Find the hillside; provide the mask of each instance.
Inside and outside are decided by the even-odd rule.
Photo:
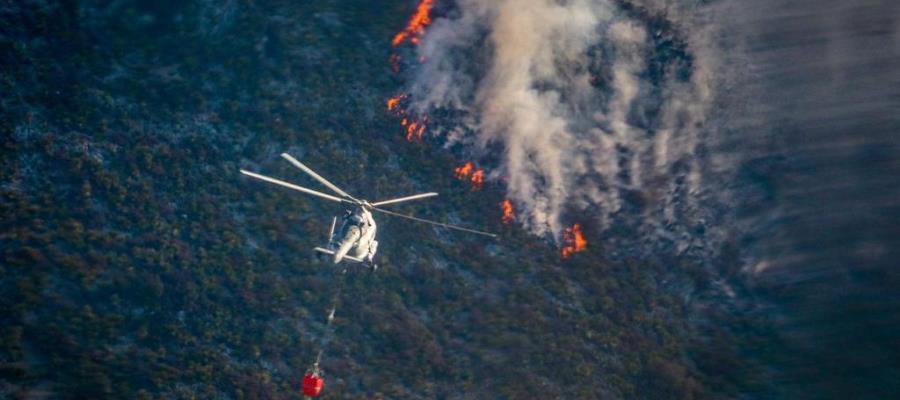
[[[655,205],[652,196],[635,193],[622,213],[603,233],[590,217],[582,218],[588,249],[562,260],[557,243],[501,222],[502,181],[490,181],[477,191],[454,176],[453,169],[467,161],[434,138],[411,143],[384,101],[403,89],[404,77],[390,71],[391,36],[404,26],[413,6],[408,2],[163,2],[14,2],[3,7],[0,43],[3,155],[0,159],[0,261],[0,398],[298,398],[299,382],[325,332],[325,314],[334,292],[342,285],[334,338],[325,354],[326,399],[377,398],[719,398],[748,388],[732,371],[752,375],[752,363],[742,360],[727,328],[717,328],[717,321],[733,320],[744,336],[757,334],[743,325],[741,307],[727,301],[710,267],[737,270],[739,256],[733,239],[717,248],[702,248],[705,226],[684,227],[686,237],[655,238],[627,216]],[[371,200],[434,190],[439,198],[396,207],[398,211],[498,232],[502,238],[494,241],[380,217],[380,268],[376,274],[352,268],[345,274],[314,258],[310,249],[323,243],[331,217],[342,208],[241,177],[241,167],[317,187],[277,156],[286,150],[350,192]]]

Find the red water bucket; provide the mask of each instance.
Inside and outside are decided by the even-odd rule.
[[[304,376],[302,384],[302,391],[304,395],[312,396],[316,396],[320,394],[323,388],[324,384],[324,379],[315,374],[309,373]]]

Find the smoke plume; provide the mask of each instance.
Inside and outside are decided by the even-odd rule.
[[[896,337],[900,327],[898,200],[900,196],[900,3],[895,0],[746,1],[732,0],[459,0],[435,20],[418,50],[426,62],[417,67],[411,90],[412,105],[428,115],[463,115],[458,121],[442,121],[449,145],[494,163],[489,178],[504,178],[519,221],[535,233],[561,236],[561,228],[574,221],[570,213],[585,210],[602,228],[620,222],[620,216],[635,217],[665,237],[653,243],[677,242],[678,250],[740,246],[742,272],[771,307],[761,307],[762,321],[778,314],[766,352],[758,356],[776,386],[748,396],[755,398],[892,398],[899,392]],[[722,270],[723,277],[737,276],[737,270]],[[719,258],[704,257],[717,265]]]
[[[688,186],[695,191],[701,176],[693,157],[713,94],[710,83],[712,58],[702,39],[699,24],[678,18],[677,6],[621,4],[610,0],[461,0],[443,16],[437,17],[418,48],[420,59],[426,60],[416,71],[411,87],[414,110],[430,114],[437,110],[453,110],[463,116],[444,129],[449,144],[462,146],[475,157],[494,157],[497,164],[490,177],[504,179],[510,199],[520,207],[519,220],[535,234],[561,237],[566,213],[587,209],[600,216],[599,226],[606,226],[622,207],[626,191],[649,196],[645,182],[653,180]]]

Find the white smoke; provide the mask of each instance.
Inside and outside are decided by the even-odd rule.
[[[567,210],[599,207],[602,227],[622,205],[622,190],[643,190],[643,181],[668,175],[674,162],[691,157],[712,98],[709,53],[690,48],[690,40],[699,30],[676,25],[686,39],[693,63],[690,76],[681,80],[668,78],[658,87],[652,86],[647,73],[654,36],[672,33],[648,30],[649,22],[630,17],[609,0],[459,0],[457,13],[435,19],[418,50],[424,60],[411,86],[413,107],[424,113],[441,108],[463,111],[463,129],[456,129],[447,139],[465,145],[476,157],[499,145],[504,150],[499,168],[492,176],[505,176],[509,198],[517,205],[519,222],[536,234],[559,236],[566,224],[563,219]],[[641,6],[652,15],[677,15],[675,6],[648,3]],[[656,98],[658,112],[648,121],[648,106]],[[700,181],[698,169],[693,165],[689,181]]]

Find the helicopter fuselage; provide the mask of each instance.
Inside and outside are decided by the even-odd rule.
[[[340,229],[330,235],[328,249],[334,252],[333,262],[337,264],[349,253],[355,258],[371,263],[377,250],[378,243],[376,239],[377,226],[371,213],[363,207],[358,207],[352,212],[348,211],[343,218]]]

